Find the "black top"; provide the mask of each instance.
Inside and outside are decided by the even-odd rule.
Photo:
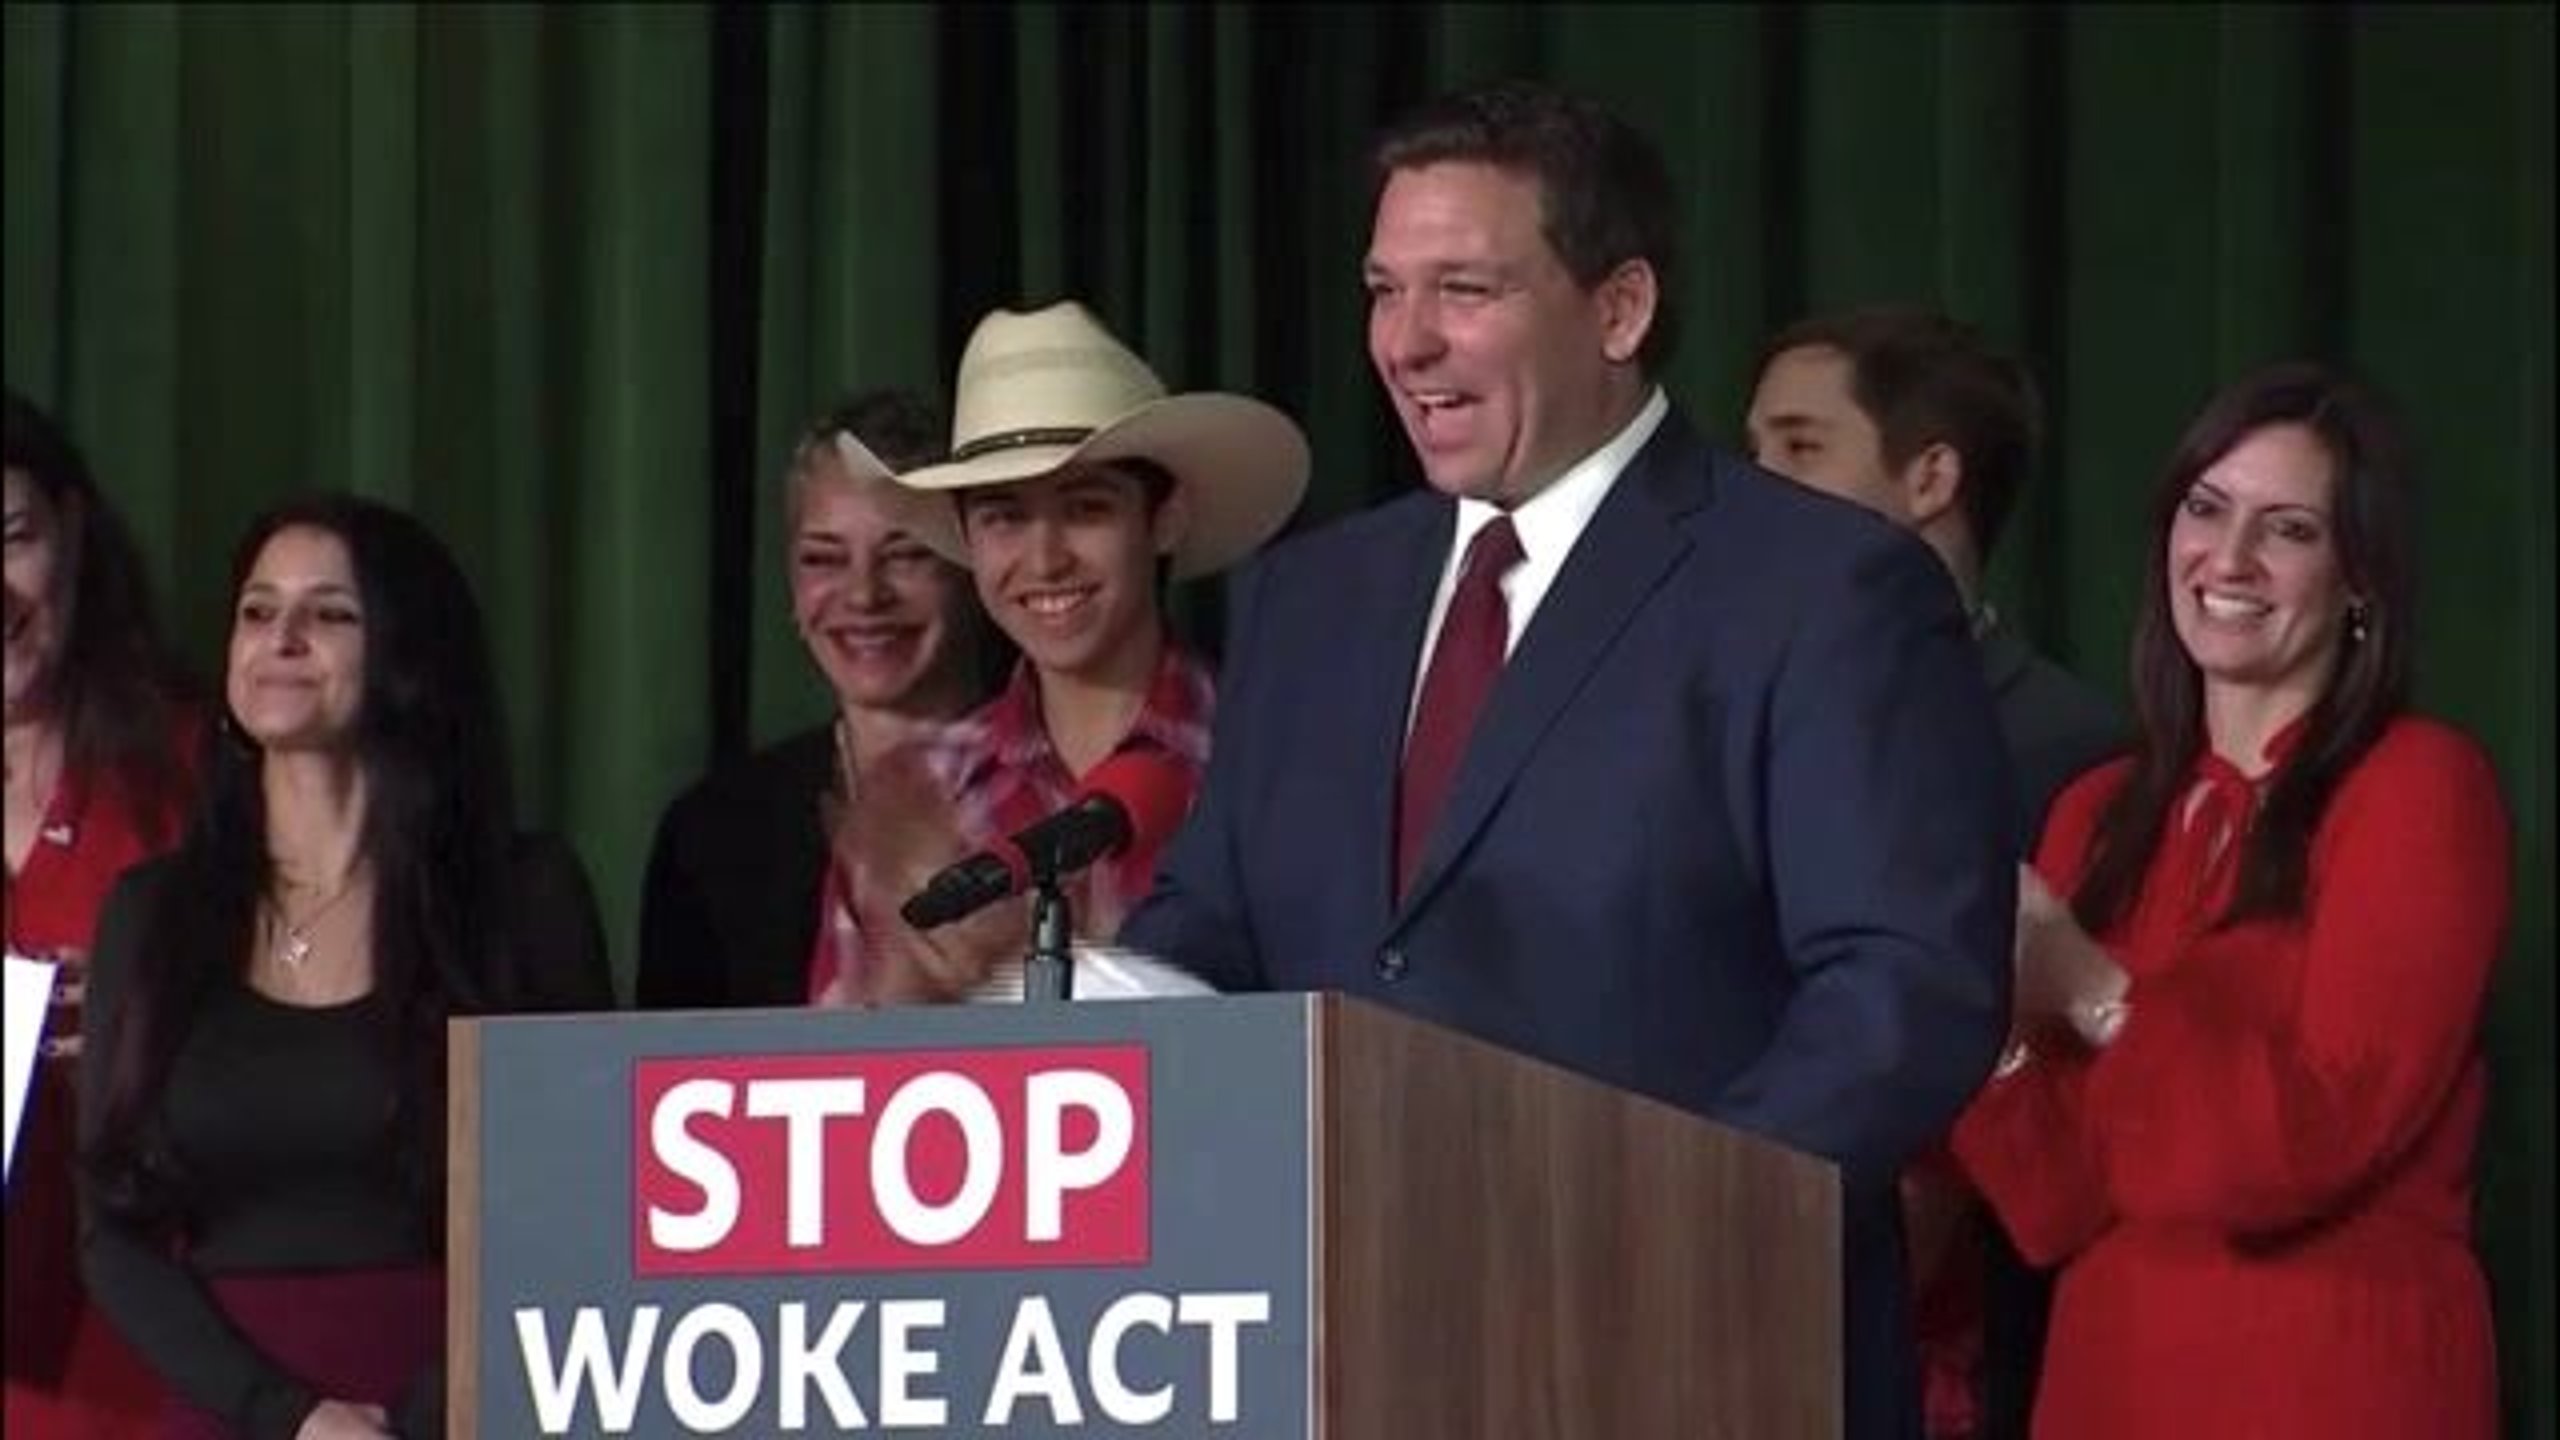
[[[191,1210],[189,1264],[197,1271],[215,1273],[401,1265],[431,1257],[423,1214],[392,1169],[382,1121],[397,1101],[396,1075],[377,1041],[387,1008],[373,995],[340,1006],[306,1007],[272,999],[236,981],[225,981],[197,1012],[190,1040],[174,1061],[163,1106],[169,1140],[187,1165]]]
[[[2039,841],[2046,812],[2058,792],[2081,773],[2129,748],[2131,732],[2117,708],[2095,689],[2032,649],[1996,617],[1980,637],[1986,680],[1992,691],[2016,786],[2015,832],[2021,857],[2031,857]]]
[[[229,1324],[196,1277],[202,1274],[335,1270],[432,1262],[442,1241],[396,1169],[397,1137],[389,1126],[397,1079],[377,1042],[383,1002],[373,995],[335,1006],[305,1007],[270,999],[234,977],[219,983],[195,1014],[173,1064],[159,1117],[185,1176],[183,1261],[166,1240],[99,1207],[85,1187],[81,1196],[83,1277],[95,1302],[180,1397],[230,1421],[244,1436],[291,1436],[322,1397],[273,1364]],[[513,858],[510,949],[522,958],[529,1010],[611,1009],[614,997],[592,893],[576,857],[555,839],[527,837]],[[135,947],[166,898],[171,864],[164,857],[128,871],[102,911],[87,991],[80,1093],[84,1149],[95,1142]],[[402,1435],[442,1435],[441,1372],[419,1377],[393,1419]]]
[[[645,878],[635,996],[638,1007],[654,1009],[796,1006],[806,1004],[810,959],[817,935],[817,908],[827,858],[820,806],[836,765],[832,727],[823,726],[800,733],[714,772],[669,804],[658,826]]]

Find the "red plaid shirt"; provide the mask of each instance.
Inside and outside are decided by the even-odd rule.
[[[935,739],[928,761],[950,788],[962,835],[974,846],[1011,834],[1071,804],[1078,798],[1079,784],[1056,751],[1041,719],[1036,674],[1027,659],[1019,664],[1006,688],[979,710]],[[1113,753],[1146,747],[1164,753],[1185,772],[1189,796],[1196,796],[1208,756],[1216,687],[1206,666],[1169,641],[1130,729]],[[1151,887],[1160,843],[1133,847],[1087,869],[1066,887],[1078,936],[1106,941]]]
[[[964,841],[976,849],[1065,808],[1078,797],[1079,784],[1057,753],[1041,720],[1036,672],[1027,660],[1019,664],[1005,689],[974,713],[919,743],[925,764],[951,797],[955,823]],[[1178,645],[1168,643],[1129,731],[1114,752],[1149,747],[1175,760],[1195,797],[1207,762],[1216,686],[1208,669]],[[1107,941],[1151,887],[1161,843],[1133,847],[1069,878],[1064,887],[1079,938]],[[829,864],[820,895],[821,922],[811,962],[811,1000],[824,1004],[839,973],[861,971],[868,949],[846,901],[849,891],[839,866]]]

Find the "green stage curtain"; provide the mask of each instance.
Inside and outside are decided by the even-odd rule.
[[[60,410],[140,529],[186,644],[213,663],[230,540],[261,505],[303,487],[349,487],[415,506],[462,552],[494,620],[528,812],[573,836],[593,868],[626,974],[639,868],[658,806],[708,762],[822,713],[783,611],[778,477],[795,427],[846,388],[896,382],[943,389],[974,319],[993,305],[1082,296],[1179,386],[1249,389],[1302,418],[1319,456],[1304,526],[1413,483],[1362,352],[1363,140],[1402,105],[1453,82],[1527,72],[1599,93],[1663,139],[1684,190],[1683,345],[1668,385],[1711,432],[1734,434],[1760,336],[1802,313],[1891,298],[1943,304],[2029,356],[2049,393],[2047,461],[1993,569],[1993,598],[2060,659],[2120,693],[2149,480],[2207,392],[2249,365],[2301,353],[2351,361],[2400,398],[2426,455],[2421,701],[2490,745],[2519,823],[2517,927],[2489,1018],[2495,1085],[2482,1208],[2512,1434],[2553,1433],[2553,1189],[2552,11],[2550,7],[1417,5],[1413,6],[34,6],[7,6],[6,363],[10,382]],[[1213,646],[1220,612],[1214,583],[1175,596],[1185,626]]]

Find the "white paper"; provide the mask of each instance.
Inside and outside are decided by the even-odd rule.
[[[1213,995],[1217,991],[1192,973],[1148,953],[1131,948],[1107,945],[1077,946],[1074,957],[1073,990],[1077,999],[1130,999]]]
[[[50,1012],[56,964],[10,953],[5,958],[5,992],[0,992],[0,1019],[5,1019],[5,1151],[0,1151],[0,1181],[4,1181],[13,1164],[16,1141],[40,1054],[43,1030]]]
[[[1135,999],[1210,995],[1217,992],[1189,972],[1137,949],[1080,940],[1073,943],[1071,990],[1074,1001]],[[966,998],[973,1003],[1017,1002],[1023,998],[1024,965],[1016,961],[999,965],[993,974]]]

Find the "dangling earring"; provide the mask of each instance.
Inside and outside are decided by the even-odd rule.
[[[2361,601],[2352,602],[2347,610],[2348,636],[2350,643],[2360,645],[2366,641],[2369,633],[2368,620],[2369,614],[2368,607]]]

